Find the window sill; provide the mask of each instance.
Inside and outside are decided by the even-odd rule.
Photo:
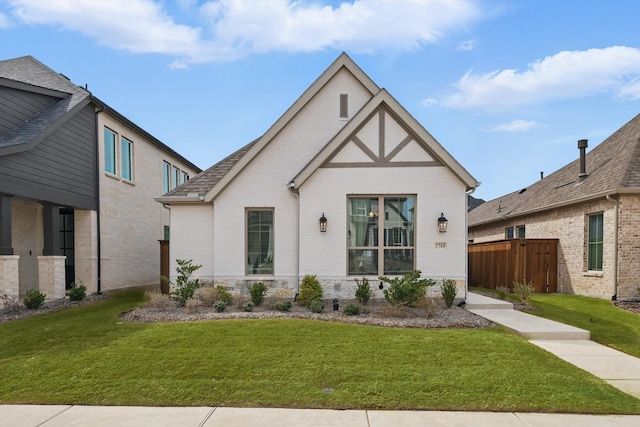
[[[106,171],[105,172],[105,176],[106,176],[113,179],[120,180],[120,178],[119,176]]]
[[[587,271],[583,272],[583,277],[603,277],[603,272],[599,271]]]
[[[132,186],[135,186],[135,182],[133,181],[127,180],[123,178],[122,181],[123,182]]]

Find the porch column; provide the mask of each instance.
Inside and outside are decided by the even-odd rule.
[[[12,196],[3,194],[0,194],[0,255],[13,255],[13,250],[11,236],[11,200]]]
[[[59,206],[46,203],[43,206],[43,223],[44,241],[43,256],[56,256],[61,255],[60,246],[60,211]]]
[[[38,256],[38,274],[39,290],[46,295],[46,300],[60,299],[65,297],[65,256]]]
[[[0,255],[0,295],[7,295],[18,300],[19,298],[19,255]],[[2,308],[2,303],[0,303],[0,308]]]

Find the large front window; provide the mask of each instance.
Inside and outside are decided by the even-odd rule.
[[[252,209],[247,211],[247,244],[246,273],[250,275],[270,275],[274,274],[274,239],[273,222],[274,213],[273,209]]]
[[[415,196],[380,196],[372,197],[350,196],[348,200],[348,275],[402,275],[415,270],[414,254],[415,224]]]
[[[591,215],[588,216],[588,270],[595,271],[602,271],[603,267],[603,213]]]

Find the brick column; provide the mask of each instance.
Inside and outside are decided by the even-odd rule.
[[[20,256],[16,255],[0,255],[0,295],[6,295],[19,299],[19,260]]]
[[[64,298],[65,296],[65,256],[38,256],[38,267],[39,289],[42,293],[46,294],[46,299],[49,300]]]

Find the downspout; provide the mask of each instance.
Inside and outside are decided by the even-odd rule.
[[[464,254],[466,260],[465,265],[465,297],[464,301],[467,300],[469,284],[469,275],[468,268],[469,256],[468,247],[469,243],[468,232],[468,222],[469,200],[469,196],[474,193],[477,187],[475,187],[465,192],[465,256]],[[477,184],[480,185],[480,183]]]
[[[614,198],[610,195],[606,195],[606,200],[615,202],[614,228],[614,259],[613,282],[613,293],[611,298],[612,302],[617,300],[618,278],[618,232],[619,234],[618,226],[619,204],[619,198]]]
[[[300,282],[299,278],[300,264],[300,206],[299,191],[295,187],[295,183],[292,179],[287,185],[287,187],[292,195],[296,198],[296,293],[294,298],[294,302],[296,300],[299,294],[300,290]]]
[[[101,105],[97,111],[95,111],[95,136],[96,140],[95,153],[95,177],[96,199],[97,219],[96,221],[97,235],[97,294],[101,294],[101,232],[100,191],[100,153],[99,134],[98,115],[104,111],[104,106]]]

